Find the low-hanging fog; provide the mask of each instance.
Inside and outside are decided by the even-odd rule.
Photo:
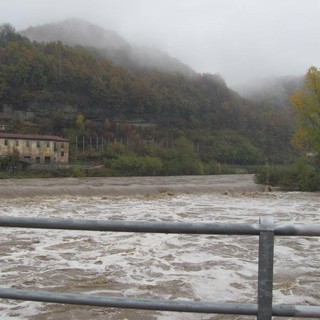
[[[154,47],[169,54],[199,72],[219,73],[231,87],[238,87],[260,78],[279,76],[303,76],[311,65],[320,66],[320,43],[318,33],[320,29],[320,0],[312,0],[169,0],[66,0],[62,1],[46,0],[1,0],[0,23],[9,22],[19,31],[28,27],[75,18],[83,19],[109,30],[113,30],[127,41],[138,46]]]

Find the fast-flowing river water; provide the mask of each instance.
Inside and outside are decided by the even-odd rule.
[[[178,299],[196,301],[216,301],[246,303],[256,303],[258,236],[223,236],[120,233],[0,228],[0,278],[2,287],[75,293],[154,299]],[[182,222],[259,223],[259,216],[272,215],[277,223],[320,223],[319,193],[255,192],[222,192],[190,194],[174,194],[166,192],[158,195],[114,197],[96,196],[85,197],[69,196],[31,198],[3,199],[0,205],[1,215],[8,216],[50,217],[84,219],[146,221],[175,221]],[[320,305],[320,238],[302,237],[279,237],[275,239],[274,303],[309,305]],[[111,309],[7,300],[0,300],[0,319],[80,319],[146,319],[255,319],[248,316],[214,315],[131,310],[127,309]]]

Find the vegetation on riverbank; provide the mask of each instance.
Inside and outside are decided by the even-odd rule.
[[[7,24],[0,26],[0,105],[10,107],[13,113],[28,114],[28,119],[15,119],[11,124],[9,130],[16,133],[45,134],[62,136],[70,141],[70,167],[59,171],[52,170],[16,172],[17,155],[2,158],[0,162],[0,178],[46,177],[65,176],[75,177],[92,176],[152,176],[222,174],[235,173],[257,173],[256,182],[281,187],[286,190],[316,191],[320,189],[319,153],[320,139],[320,71],[314,67],[310,68],[305,78],[305,86],[291,97],[292,108],[287,104],[274,99],[252,100],[243,98],[229,88],[219,75],[193,73],[188,76],[179,73],[120,66],[90,48],[65,46],[60,42],[39,43],[30,41],[15,32],[14,28]],[[295,145],[301,153],[309,156],[308,160],[296,161],[298,153],[292,142],[292,136]],[[286,87],[289,93],[292,88],[288,82]]]
[[[286,190],[313,191],[320,191],[320,100],[320,69],[315,67],[311,67],[306,74],[303,88],[295,92],[290,98],[294,111],[295,118],[297,123],[297,129],[293,138],[293,143],[300,149],[301,153],[308,156],[293,164],[285,166],[265,166],[256,177],[256,182],[278,186]]]
[[[255,176],[255,182],[259,184],[265,184],[278,187],[282,190],[289,191],[320,191],[320,171],[314,166],[304,159],[300,159],[299,161],[293,164],[289,165],[270,165],[262,166],[259,171]]]

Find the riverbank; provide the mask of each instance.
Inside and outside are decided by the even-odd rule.
[[[217,192],[221,193],[244,192],[260,192],[266,189],[264,185],[255,184],[253,179],[255,175],[247,174],[237,174],[233,175],[190,176],[150,177],[134,177],[80,178],[71,178],[27,179],[6,179],[0,180],[0,198],[4,199],[30,197],[65,196],[63,195],[76,196],[125,196],[148,195],[155,195],[163,193],[175,194],[180,193],[208,193]]]

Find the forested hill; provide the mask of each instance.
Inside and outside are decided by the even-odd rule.
[[[218,75],[204,74],[197,74],[186,76],[179,73],[128,69],[116,65],[111,61],[80,46],[70,47],[58,42],[39,43],[33,42],[18,34],[9,25],[1,25],[0,33],[0,105],[8,105],[17,110],[28,110],[35,115],[31,122],[17,122],[14,131],[61,135],[71,139],[76,135],[97,136],[108,138],[117,138],[155,141],[160,145],[172,146],[174,141],[183,139],[194,151],[195,155],[204,163],[257,164],[267,161],[274,162],[289,161],[293,155],[290,141],[293,128],[290,110],[278,109],[266,103],[261,104],[244,99],[228,88],[224,81]]]
[[[80,19],[73,18],[60,22],[47,24],[34,27],[30,27],[19,33],[34,41],[43,42],[61,41],[63,44],[71,46],[79,45],[90,48],[103,57],[110,59],[120,66],[133,69],[154,69],[166,72],[178,72],[187,75],[191,75],[195,73],[191,68],[178,60],[161,51],[154,48],[144,47],[140,47],[130,43],[113,31],[106,30],[96,25]]]

